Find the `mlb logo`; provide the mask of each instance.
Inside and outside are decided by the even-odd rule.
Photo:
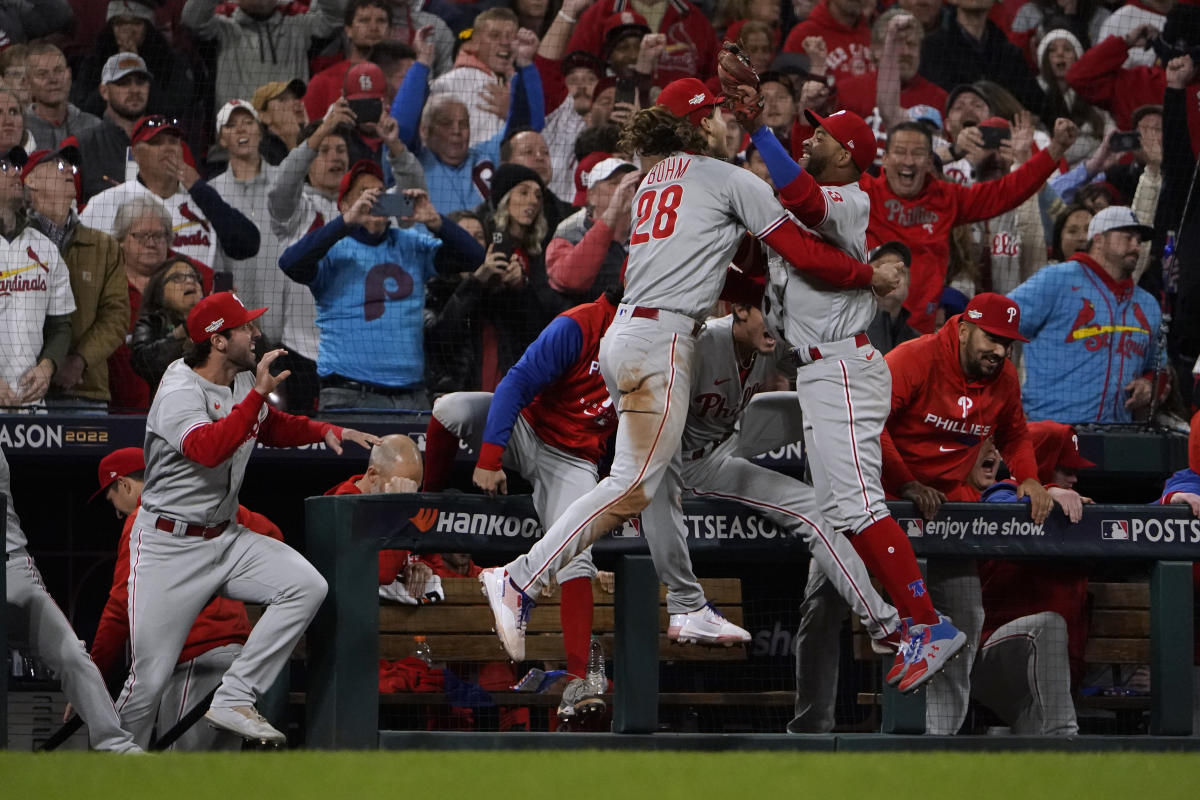
[[[619,538],[641,538],[640,523],[641,525],[640,517],[634,517],[623,524],[622,528],[613,531],[613,536]]]
[[[1126,520],[1104,520],[1101,524],[1101,532],[1102,540],[1119,541],[1127,541],[1130,539],[1129,528],[1129,522]]]
[[[908,538],[921,538],[924,534],[924,520],[916,518],[898,518],[897,522],[904,530]]]

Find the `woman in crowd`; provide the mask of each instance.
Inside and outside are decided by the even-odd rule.
[[[180,257],[168,259],[166,264],[153,275],[146,284],[139,318],[134,327],[131,344],[133,369],[148,385],[152,397],[168,364],[183,356],[184,345],[188,338],[186,323],[188,313],[204,295],[200,272],[190,260]]]
[[[8,88],[0,88],[0,154],[6,153],[14,147],[22,147],[26,153],[30,153],[37,149],[24,124],[23,107],[17,94]]]
[[[1089,242],[1087,233],[1089,224],[1093,216],[1093,212],[1082,205],[1071,205],[1056,218],[1050,250],[1052,264],[1070,260],[1076,252],[1087,252]]]
[[[1038,81],[1046,95],[1046,119],[1062,117],[1071,119],[1079,128],[1078,138],[1065,155],[1068,164],[1072,166],[1096,150],[1104,136],[1106,129],[1112,125],[1111,118],[1081,97],[1067,85],[1066,73],[1085,51],[1077,36],[1062,28],[1050,31],[1042,40],[1037,50]]]

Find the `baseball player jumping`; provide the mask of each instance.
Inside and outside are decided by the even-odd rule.
[[[256,365],[256,342],[262,337],[254,322],[266,309],[247,310],[233,292],[218,292],[200,301],[188,315],[187,328],[191,346],[184,358],[168,366],[146,420],[146,484],[130,538],[129,617],[133,665],[117,705],[123,724],[143,747],[148,741],[158,704],[195,617],[214,595],[269,606],[219,685],[205,718],[211,725],[249,738],[282,745],[286,738],[258,713],[254,703],[276,678],[326,594],[326,581],[304,558],[282,542],[252,532],[235,520],[238,494],[248,460],[257,442],[279,447],[321,442],[340,454],[342,441],[352,441],[366,448],[379,441],[378,437],[278,412],[265,404],[266,396],[291,373],[272,376],[269,368],[284,350],[267,352]]]
[[[807,273],[786,269],[779,258],[772,256],[768,300],[772,323],[780,326],[799,365],[796,382],[813,485],[824,500],[823,514],[833,527],[852,536],[853,546],[905,617],[900,648],[888,680],[897,679],[903,692],[918,688],[964,645],[966,637],[945,617],[935,612],[909,540],[887,510],[881,480],[882,458],[880,437],[890,409],[891,377],[882,355],[872,346],[865,332],[878,308],[870,287],[837,287]],[[870,201],[857,182],[874,158],[876,145],[873,131],[859,116],[844,109],[824,118],[807,109],[804,113],[816,132],[804,144],[803,165],[793,161],[768,127],[759,124],[759,105],[747,102],[736,115],[764,159],[783,205],[808,229],[853,258],[865,260]],[[815,562],[810,565],[810,576],[819,573]],[[804,655],[798,652],[798,672]]]
[[[569,507],[527,555],[481,575],[499,635],[510,656],[523,652],[525,624],[531,598],[549,577],[599,537],[656,502],[668,502],[672,482],[662,480],[677,460],[691,395],[695,339],[721,291],[727,267],[746,230],[766,242],[795,266],[839,287],[872,286],[886,293],[899,279],[895,267],[872,268],[803,233],[779,205],[764,181],[725,162],[727,128],[718,108],[720,101],[698,79],[677,80],[663,89],[656,106],[638,111],[622,134],[622,151],[637,153],[647,174],[635,196],[624,300],[602,340],[599,354],[600,368],[617,409],[618,423],[613,463],[609,476]],[[661,579],[670,587],[682,584],[677,575],[691,571],[682,538],[647,528],[647,540]],[[719,643],[724,635],[742,640],[740,632],[708,605],[681,613],[680,623]]]

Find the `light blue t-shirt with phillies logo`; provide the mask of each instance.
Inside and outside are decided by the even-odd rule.
[[[434,256],[443,243],[420,225],[405,229],[389,227],[381,239],[373,244],[365,230],[357,228],[333,245],[319,262],[317,275],[309,285],[315,300],[320,337],[317,371],[321,377],[336,376],[391,387],[405,387],[424,383],[423,319],[426,281],[434,272]]]

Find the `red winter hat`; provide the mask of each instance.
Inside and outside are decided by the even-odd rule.
[[[345,194],[349,191],[355,180],[359,175],[368,174],[377,178],[383,183],[384,177],[381,167],[373,161],[364,159],[354,163],[340,181],[336,204],[340,206]]]
[[[89,498],[89,502],[93,501],[118,479],[140,471],[144,471],[146,467],[143,448],[135,447],[126,447],[114,451],[105,456],[99,463],[98,470],[98,477],[99,489]]]
[[[878,145],[874,132],[860,116],[848,110],[840,110],[826,117],[822,117],[810,109],[805,109],[805,116],[813,127],[822,127],[851,154],[852,159],[860,172],[865,172],[873,163]]]
[[[963,314],[963,319],[998,337],[1026,342],[1030,341],[1019,332],[1020,310],[1015,301],[996,293],[987,292],[974,295]]]
[[[212,294],[198,302],[189,313],[187,319],[187,330],[191,341],[198,344],[207,340],[211,334],[238,327],[258,318],[269,309],[265,308],[247,309],[237,295],[230,291],[225,291]]]
[[[386,81],[382,69],[377,65],[371,62],[364,62],[355,66],[348,71],[344,81],[343,92],[347,100],[352,100],[368,98],[373,99],[383,99],[385,92]]]
[[[689,77],[674,81],[664,87],[658,97],[657,105],[665,108],[677,117],[684,118],[698,127],[701,121],[711,113],[711,109],[723,102],[723,98],[712,93],[703,82],[696,78]]]
[[[1094,462],[1082,457],[1079,451],[1077,434],[1072,426],[1052,421],[1029,422],[1027,428],[1032,440],[1038,467],[1039,480],[1044,483],[1048,483],[1052,480],[1053,472],[1056,467],[1074,470],[1087,469],[1095,466]]]

